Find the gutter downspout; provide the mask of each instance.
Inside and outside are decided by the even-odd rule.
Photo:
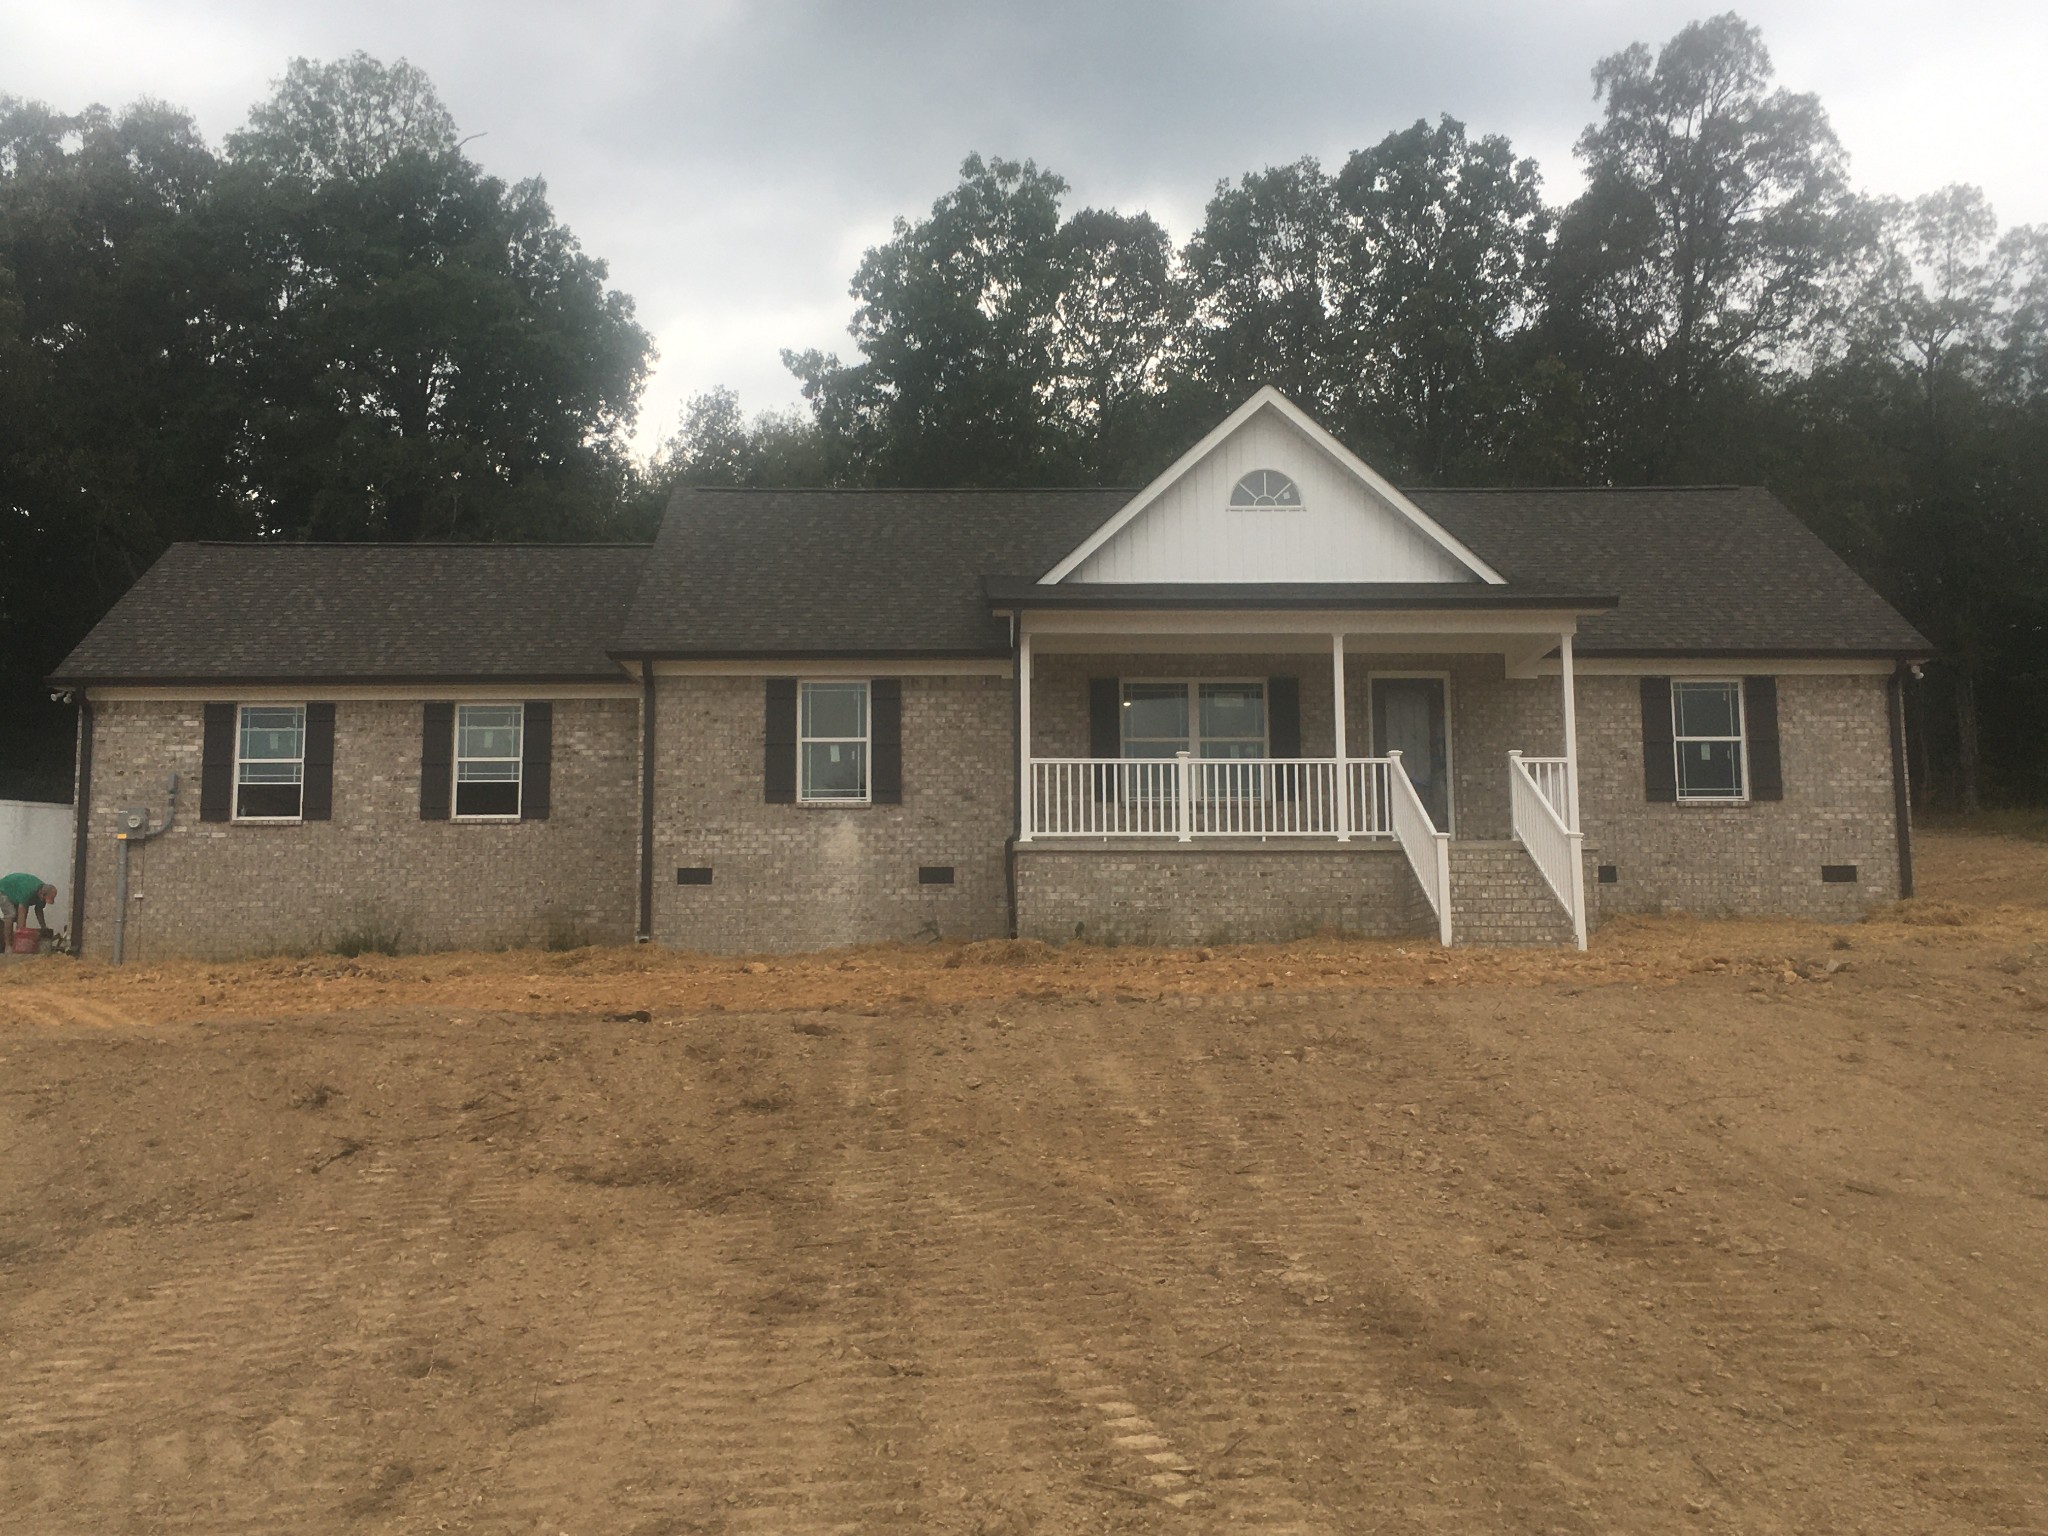
[[[1011,754],[1013,773],[1013,808],[1004,848],[1005,893],[1008,918],[1008,938],[1014,940],[1020,936],[1016,872],[1017,834],[1022,821],[1025,788],[1022,765],[1022,745]],[[1024,709],[1021,661],[1021,616],[1013,613],[1010,619],[1012,639],[1013,715],[1013,735],[1022,743]]]
[[[94,714],[91,700],[81,692],[79,700],[78,742],[74,800],[74,843],[72,863],[72,891],[70,932],[71,954],[82,955],[85,928],[88,842],[92,807],[91,795],[94,741]]]
[[[1891,734],[1895,825],[1898,859],[1899,895],[1901,899],[1911,898],[1915,892],[1912,852],[1912,833],[1904,690],[1909,667],[1900,662],[1888,683],[1888,709]]]
[[[129,888],[130,851],[131,844],[149,841],[171,830],[175,823],[179,775],[174,772],[167,776],[167,812],[165,822],[153,829],[137,829],[123,828],[116,832],[118,847],[116,905],[114,917],[111,963],[118,966],[124,962],[125,937]],[[140,813],[146,822],[147,811]]]
[[[653,822],[655,800],[654,781],[656,754],[655,716],[656,700],[652,655],[640,659],[642,690],[642,726],[640,836],[640,874],[636,943],[652,942],[653,864],[654,839]]]

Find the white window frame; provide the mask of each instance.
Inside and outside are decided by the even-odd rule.
[[[1675,801],[1681,804],[1713,806],[1746,805],[1750,799],[1750,765],[1747,738],[1746,690],[1740,677],[1674,677],[1668,685],[1673,744]],[[1735,795],[1687,795],[1684,786],[1684,747],[1687,743],[1735,741],[1737,747],[1738,791]],[[1699,685],[1733,688],[1736,705],[1736,733],[1732,736],[1681,735],[1678,699],[1681,687]]]
[[[231,822],[262,825],[289,825],[304,822],[306,724],[308,708],[304,702],[275,701],[236,705],[234,736],[235,740]],[[245,713],[251,708],[264,710],[295,709],[299,712],[300,755],[296,761],[298,767],[299,811],[290,815],[246,815],[242,813],[243,721]],[[293,761],[289,759],[265,758],[247,761],[271,763]]]
[[[1188,750],[1192,759],[1198,761],[1265,761],[1271,759],[1271,704],[1269,680],[1263,677],[1123,677],[1119,680],[1119,757],[1127,761],[1159,761],[1172,762],[1172,758],[1132,758],[1124,749],[1128,740],[1123,724],[1122,710],[1129,706],[1126,691],[1133,684],[1149,686],[1176,685],[1187,689],[1188,717]],[[1261,694],[1263,727],[1259,759],[1236,759],[1204,758],[1201,748],[1199,687],[1213,684],[1257,687]],[[1242,741],[1250,738],[1228,737],[1220,740]]]
[[[1305,508],[1305,501],[1298,478],[1284,471],[1268,466],[1262,466],[1245,472],[1232,482],[1231,490],[1226,500],[1226,508],[1232,512],[1273,511],[1297,512]],[[1295,499],[1291,502],[1265,501],[1237,502],[1237,492],[1252,475],[1278,475],[1293,492]]]
[[[798,679],[796,703],[796,758],[797,804],[830,808],[872,805],[873,777],[873,753],[872,680],[867,678],[835,677],[815,677]],[[858,686],[864,700],[861,713],[864,730],[860,736],[818,736],[806,734],[805,695],[814,686],[842,688]],[[858,744],[861,749],[861,791],[858,796],[842,795],[813,796],[808,792],[807,745],[814,744]]]
[[[452,729],[449,812],[451,820],[469,822],[514,822],[520,820],[523,812],[525,727],[525,707],[523,701],[472,700],[456,703],[453,714]],[[503,762],[509,759],[497,757],[465,757],[462,751],[464,712],[471,709],[510,709],[517,712],[519,723],[518,749],[509,760],[514,764],[515,806],[511,812],[476,813],[464,814],[460,811],[461,772],[464,762]]]

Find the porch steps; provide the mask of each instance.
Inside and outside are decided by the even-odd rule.
[[[1458,946],[1569,946],[1575,941],[1571,921],[1526,850],[1518,841],[1452,841],[1448,848],[1453,921],[1452,940]]]

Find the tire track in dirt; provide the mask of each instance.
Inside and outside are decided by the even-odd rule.
[[[126,1011],[73,994],[60,993],[41,988],[18,986],[0,991],[0,1024],[13,1027],[80,1028],[107,1030],[130,1028],[140,1022]]]
[[[1088,1048],[1099,1081],[1112,1088],[1123,1122],[1118,1153],[1095,1161],[1125,1171],[1134,1207],[1151,1218],[1129,1245],[1142,1270],[1171,1276],[1177,1290],[1189,1274],[1215,1276],[1239,1326],[1204,1349],[1180,1348],[1175,1365],[1186,1383],[1183,1415],[1204,1425],[1210,1447],[1228,1435],[1230,1479],[1215,1484],[1220,1510],[1279,1528],[1347,1528],[1365,1508],[1397,1513],[1407,1528],[1462,1529],[1508,1506],[1547,1530],[1583,1530],[1563,1490],[1552,1485],[1493,1402],[1497,1388],[1465,1340],[1457,1359],[1435,1358],[1421,1332],[1429,1311],[1410,1280],[1362,1241],[1358,1216],[1333,1199],[1328,1170],[1311,1163],[1284,1120],[1259,1120],[1274,1095],[1244,1063],[1226,1072],[1149,1038],[1133,1047],[1124,1010],[1104,1008]],[[1269,1404],[1300,1404],[1284,1437],[1261,1432]],[[1198,1193],[1182,1168],[1201,1174]],[[1249,1509],[1280,1504],[1261,1518]],[[1190,1088],[1202,1104],[1189,1114]],[[1153,1112],[1172,1101],[1178,1113]]]
[[[239,1222],[223,1223],[169,1274],[119,1304],[60,1322],[16,1346],[9,1395],[0,1409],[0,1467],[9,1467],[3,1507],[33,1513],[38,1531],[124,1529],[262,1532],[328,1528],[334,1512],[359,1498],[374,1475],[366,1424],[337,1409],[327,1390],[334,1367],[355,1357],[388,1353],[422,1331],[432,1332],[453,1298],[407,1299],[423,1255],[445,1241],[452,1219],[446,1191],[397,1178],[390,1165],[372,1161],[355,1172],[376,1194],[379,1222],[366,1234],[300,1210],[251,1257]]]
[[[1689,1418],[1701,1480],[1697,1501],[1736,1508],[1749,1528],[1798,1531],[1826,1517],[1825,1504],[1795,1514],[1794,1486],[1874,1485],[1891,1508],[1896,1529],[2039,1530],[2048,1504],[2048,1444],[2031,1393],[1986,1386],[1959,1370],[1870,1348],[1867,1330],[1831,1316],[1877,1276],[1889,1292],[1918,1288],[1897,1250],[1860,1252],[1858,1233],[1832,1224],[1804,1236],[1754,1228],[1724,1215],[1719,1190],[1734,1183],[1723,1142],[1706,1143],[1683,1118],[1645,1116],[1669,1100],[1605,1069],[1615,1103],[1630,1107],[1632,1146],[1615,1140],[1598,1121],[1523,1137],[1516,1157],[1489,1170],[1517,1206],[1547,1211],[1580,1235],[1574,1290],[1607,1295],[1606,1315],[1625,1318],[1640,1343],[1609,1346],[1620,1373],[1646,1379],[1658,1372],[1687,1400],[1684,1413],[1640,1399],[1635,1418]],[[1935,1326],[1946,1336],[1928,1356],[1965,1361],[2011,1321],[1979,1312],[1943,1286],[1946,1313]],[[1628,1167],[1645,1142],[1682,1161],[1683,1177],[1660,1200],[1626,1195],[1591,1169]],[[1721,1475],[1758,1458],[1757,1434],[1765,1429],[1783,1481],[1766,1504],[1755,1499],[1756,1478]],[[1513,1125],[1549,1106],[1508,1081],[1505,1098],[1486,1107],[1491,1125]],[[1784,1293],[1787,1272],[1797,1272],[1815,1300],[1806,1322],[1791,1317]],[[1443,1118],[1447,1133],[1464,1133],[1470,1110],[1459,1107]],[[1497,1233],[1514,1227],[1504,1211],[1486,1223]]]

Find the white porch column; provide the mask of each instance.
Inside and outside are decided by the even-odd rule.
[[[1017,655],[1018,722],[1019,843],[1032,841],[1034,789],[1031,766],[1032,644],[1031,634],[1024,627],[1023,615],[1019,614],[1017,620],[1019,628]]]
[[[1581,831],[1573,649],[1573,634],[1568,631],[1562,634],[1560,649],[1566,773],[1567,817],[1569,830],[1576,833]]]
[[[1345,637],[1341,630],[1332,633],[1333,725],[1333,748],[1336,761],[1335,809],[1337,820],[1337,841],[1349,841],[1352,826],[1348,766],[1346,704]]]

